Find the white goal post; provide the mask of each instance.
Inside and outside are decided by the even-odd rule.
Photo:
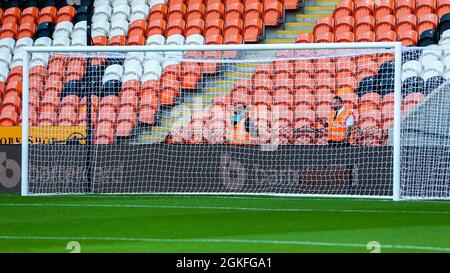
[[[401,43],[382,43],[267,44],[219,45],[169,45],[86,47],[25,47],[26,56],[23,60],[22,112],[22,141],[22,155],[22,195],[81,194],[144,194],[148,193],[269,195],[403,199],[401,182],[402,48]],[[391,126],[382,129],[369,106],[371,98],[363,102],[360,98],[383,85],[374,81],[364,87],[362,82],[379,69],[382,63],[374,68],[370,66],[386,55],[391,56],[393,85]],[[318,108],[331,109],[332,100],[337,95],[344,99],[344,104],[355,121],[348,139],[350,146],[327,145],[327,134],[329,110],[322,115]],[[158,103],[155,109],[147,104],[147,93],[139,89],[133,97],[123,97],[133,92],[124,87],[127,80],[140,82],[141,87],[147,79],[161,81],[156,94]],[[246,119],[247,142],[238,144],[228,139],[239,126],[242,116]],[[76,67],[82,63],[83,91],[78,92],[71,80]],[[68,135],[74,137],[70,128],[85,128],[83,143],[67,143]],[[133,121],[122,125],[119,117],[126,109],[131,111]],[[175,80],[181,94],[166,95]],[[382,123],[386,116],[381,116],[383,93],[376,111]],[[114,116],[113,125],[105,125],[109,117],[104,117],[109,110]],[[377,127],[381,134],[364,131],[369,124]],[[313,96],[314,103],[303,102],[302,93]],[[142,112],[151,108],[154,112],[151,121]],[[270,103],[260,102],[261,94],[270,96]],[[212,56],[218,52],[231,54],[231,58]],[[177,76],[165,72],[175,64]],[[103,69],[90,68],[99,59]],[[195,63],[196,74],[189,71],[189,63]],[[163,143],[157,141],[157,133],[164,133]],[[81,105],[71,105],[70,95]],[[156,79],[151,69],[156,65],[158,71]],[[217,138],[215,134],[219,127],[224,129]],[[71,120],[70,112],[77,116],[70,122],[62,118]],[[329,92],[325,99],[320,97],[323,92]],[[290,103],[285,103],[279,98],[288,98]],[[118,89],[113,95],[104,92]],[[47,137],[46,143],[35,140]],[[135,99],[137,103],[135,107],[129,102]],[[168,95],[175,102],[166,102]],[[215,67],[210,72],[208,63]],[[333,82],[330,90],[328,78]],[[349,98],[357,94],[356,101]],[[57,98],[47,98],[53,93]],[[369,121],[362,125],[364,117]]]

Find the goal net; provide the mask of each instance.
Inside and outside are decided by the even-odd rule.
[[[425,48],[407,48],[403,50],[402,84],[403,104],[401,126],[401,149],[400,160],[401,164],[400,181],[400,197],[404,199],[450,199],[450,84],[446,80],[450,78],[450,48],[443,46],[433,46]]]
[[[113,47],[108,53],[104,47],[75,49],[28,48],[30,58],[24,61],[23,90],[23,136],[30,140],[23,142],[23,194],[180,193],[297,195],[392,198],[394,191],[394,143],[393,133],[395,89],[395,44],[369,44],[340,45],[296,45],[285,51],[282,46],[244,45],[224,47],[188,46]],[[449,159],[445,149],[432,149],[425,152],[439,153],[440,159],[428,162],[437,172],[425,178],[420,176],[418,168],[426,168],[421,162],[412,160],[423,155],[421,148],[408,149],[406,141],[416,144],[420,141],[413,135],[402,141],[402,154],[410,159],[401,161],[401,179],[408,180],[401,192],[413,197],[423,184],[448,196],[448,180],[443,179],[444,158]],[[448,121],[447,108],[441,107],[443,121]],[[423,104],[409,115],[422,115]],[[436,123],[427,123],[430,129],[436,129]],[[441,177],[442,183],[432,183]],[[418,122],[407,126],[421,126]],[[435,107],[441,104],[430,101]]]

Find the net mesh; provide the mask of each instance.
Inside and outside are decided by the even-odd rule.
[[[450,99],[448,95],[450,91],[450,84],[446,81],[450,76],[448,72],[450,68],[450,48],[443,46],[431,46],[424,48],[405,48],[403,53],[402,80],[402,93],[403,97],[401,131],[401,175],[400,192],[401,198],[408,199],[450,199],[450,194]]]
[[[148,193],[152,192],[298,194],[377,196],[391,196],[393,155],[388,135],[393,123],[394,74],[393,50],[380,48],[367,50],[341,49],[337,50],[251,51],[146,52],[100,53],[33,53],[30,60],[29,87],[29,194],[64,193]]]

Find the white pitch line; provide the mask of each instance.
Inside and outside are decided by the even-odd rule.
[[[71,203],[30,203],[26,204],[14,203],[5,203],[0,205],[0,207],[40,207],[88,207],[111,208],[133,208],[166,209],[170,209],[213,210],[225,210],[248,211],[261,211],[284,212],[325,212],[348,213],[375,213],[406,214],[426,214],[449,215],[450,211],[430,211],[386,210],[365,210],[343,209],[327,209],[305,208],[277,208],[243,207],[215,206],[193,206],[161,205],[149,205],[127,204],[93,204]]]
[[[0,235],[0,240],[55,240],[70,241],[74,240],[79,241],[87,240],[96,241],[119,241],[134,242],[157,243],[233,243],[256,244],[288,245],[319,246],[342,247],[366,248],[368,244],[356,243],[319,242],[309,241],[294,241],[272,240],[237,239],[199,239],[195,238],[189,239],[179,239],[157,238],[138,238],[116,237],[83,237],[76,236],[72,237],[64,236],[14,236]],[[429,251],[450,252],[450,248],[446,247],[419,246],[409,245],[396,245],[382,244],[381,249],[385,248],[388,249],[401,249]]]
[[[329,201],[334,198],[292,196],[287,196],[283,197],[277,196],[267,196],[261,195],[257,197],[247,196],[242,196],[212,195],[214,194],[208,195],[182,194],[178,195],[172,194],[164,194],[160,195],[156,194],[138,194],[134,195],[120,194],[104,194],[100,195],[82,194],[74,194],[72,195],[51,195],[52,198],[56,197],[65,199],[76,198],[88,198],[86,199],[95,198],[95,199],[102,198],[140,198],[145,199],[166,198],[207,199],[234,199],[257,200],[264,200],[268,199],[273,200],[288,200],[292,201],[296,200],[307,201]],[[427,203],[450,204],[450,201],[443,200],[423,199],[406,199],[401,202],[404,203]],[[360,197],[362,198],[339,198],[339,200],[359,202],[395,202],[391,199],[373,199]],[[16,195],[11,195],[5,194],[4,196],[18,197]]]

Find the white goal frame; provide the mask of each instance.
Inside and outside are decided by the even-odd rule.
[[[278,196],[282,195],[297,196],[307,196],[337,198],[337,197],[356,198],[391,198],[396,201],[400,200],[400,168],[401,144],[400,139],[401,105],[402,101],[401,86],[402,43],[398,42],[372,42],[370,43],[335,43],[301,44],[246,44],[236,45],[232,44],[228,45],[195,45],[133,46],[80,46],[66,47],[56,46],[34,47],[24,47],[23,50],[27,53],[23,59],[22,116],[22,140],[27,140],[29,136],[29,115],[28,111],[29,99],[29,68],[31,53],[41,53],[106,52],[114,53],[121,52],[147,52],[170,51],[230,51],[249,50],[253,51],[276,50],[307,50],[360,49],[389,49],[394,50],[395,73],[394,106],[393,141],[393,175],[392,179],[393,187],[393,195],[391,196],[336,195],[316,194],[312,195],[296,194],[259,194],[262,195],[271,195]],[[21,196],[35,195],[29,193],[28,166],[29,161],[28,150],[28,141],[22,141],[21,148],[21,161],[22,165],[21,172]],[[235,195],[259,195],[258,193],[242,194]],[[225,193],[216,193],[222,195]]]

